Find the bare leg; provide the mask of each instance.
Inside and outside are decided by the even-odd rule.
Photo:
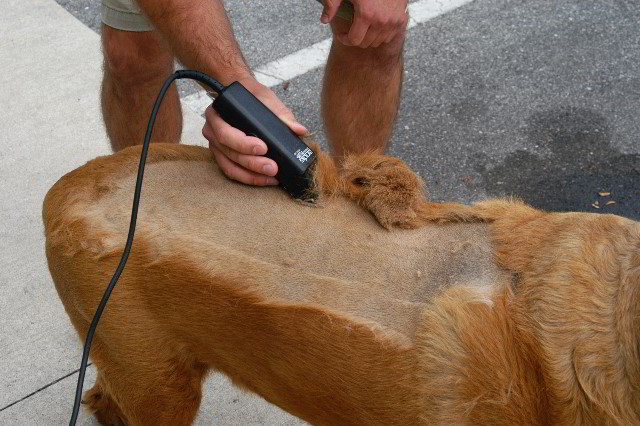
[[[164,81],[173,71],[173,56],[168,46],[157,32],[131,32],[118,30],[102,25],[102,41],[104,61],[104,72],[101,102],[103,116],[107,132],[113,151],[117,151],[130,146],[142,143],[153,104]],[[174,83],[166,94],[156,120],[151,142],[179,142],[182,129],[182,116],[178,93]]]
[[[322,96],[322,112],[329,143],[332,149],[333,155],[339,159],[347,152],[357,153],[373,150],[382,153],[388,146],[399,105],[403,79],[403,51],[405,32],[400,33],[393,41],[376,48],[361,48],[346,46],[334,39],[326,67]],[[339,26],[348,25],[346,21],[336,19],[333,24],[334,33]],[[343,33],[346,28],[339,28]]]

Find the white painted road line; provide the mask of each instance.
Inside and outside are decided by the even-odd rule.
[[[412,28],[417,25],[425,22],[445,13],[446,13],[473,1],[474,0],[420,0],[409,5],[410,22],[409,23],[408,28]]]
[[[260,67],[256,71],[262,75],[270,76],[271,80],[260,81],[260,76],[257,76],[259,82],[270,87],[292,79],[324,65],[328,57],[332,39],[329,38]]]
[[[327,59],[331,45],[331,38],[319,42],[257,68],[254,72],[258,81],[268,87],[272,87],[295,78],[324,65]],[[420,0],[409,4],[409,10],[410,20],[408,25],[409,29],[468,3],[474,0]],[[212,101],[203,92],[190,95],[182,99],[182,103],[200,115]]]

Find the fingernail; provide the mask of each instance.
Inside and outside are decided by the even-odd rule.
[[[305,135],[309,133],[309,130],[304,126],[298,123],[297,124],[298,128],[299,126],[299,131],[304,135]]]
[[[262,168],[262,173],[267,175],[271,175],[275,174],[275,170],[273,166],[271,165],[264,165]]]
[[[324,11],[321,16],[321,21],[323,24],[327,24],[329,21],[329,16]]]
[[[264,150],[262,146],[260,145],[255,145],[252,151],[253,155],[262,155],[264,154]]]

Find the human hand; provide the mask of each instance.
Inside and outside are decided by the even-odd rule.
[[[354,7],[354,18],[350,27],[343,30],[344,25],[336,25],[337,29],[334,33],[334,37],[343,44],[362,48],[377,47],[390,42],[401,32],[405,31],[408,21],[408,0],[351,0]],[[320,21],[326,24],[332,22],[343,0],[324,0],[325,7]]]
[[[203,136],[209,141],[209,146],[216,162],[226,176],[232,179],[246,184],[260,186],[277,185],[279,181],[274,177],[279,169],[274,161],[264,156],[267,152],[267,145],[257,137],[250,136],[226,123],[210,105],[205,111],[206,121],[202,131]],[[302,136],[308,133],[307,129],[297,122],[293,114],[278,98],[272,90],[252,79],[244,79],[239,82],[263,103],[298,135]]]

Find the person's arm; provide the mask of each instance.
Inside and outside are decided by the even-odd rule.
[[[277,97],[271,90],[258,82],[248,66],[235,39],[232,29],[221,0],[137,0],[140,7],[167,42],[181,63],[188,67],[211,75],[225,85],[238,81],[242,84],[267,106],[295,132],[300,136],[308,132],[297,120],[292,113]],[[267,150],[266,144],[258,138],[249,136],[225,123],[210,106],[205,112],[206,122],[203,128],[203,134],[209,142],[209,146],[218,165],[229,178],[248,184],[257,185],[274,185],[278,183],[274,177],[278,170],[277,165],[273,160],[263,156]]]
[[[246,62],[236,41],[222,1],[218,0],[138,0],[139,6],[155,27],[165,39],[180,62],[189,68],[198,70],[211,75],[225,85],[237,80],[253,78],[251,71]]]

